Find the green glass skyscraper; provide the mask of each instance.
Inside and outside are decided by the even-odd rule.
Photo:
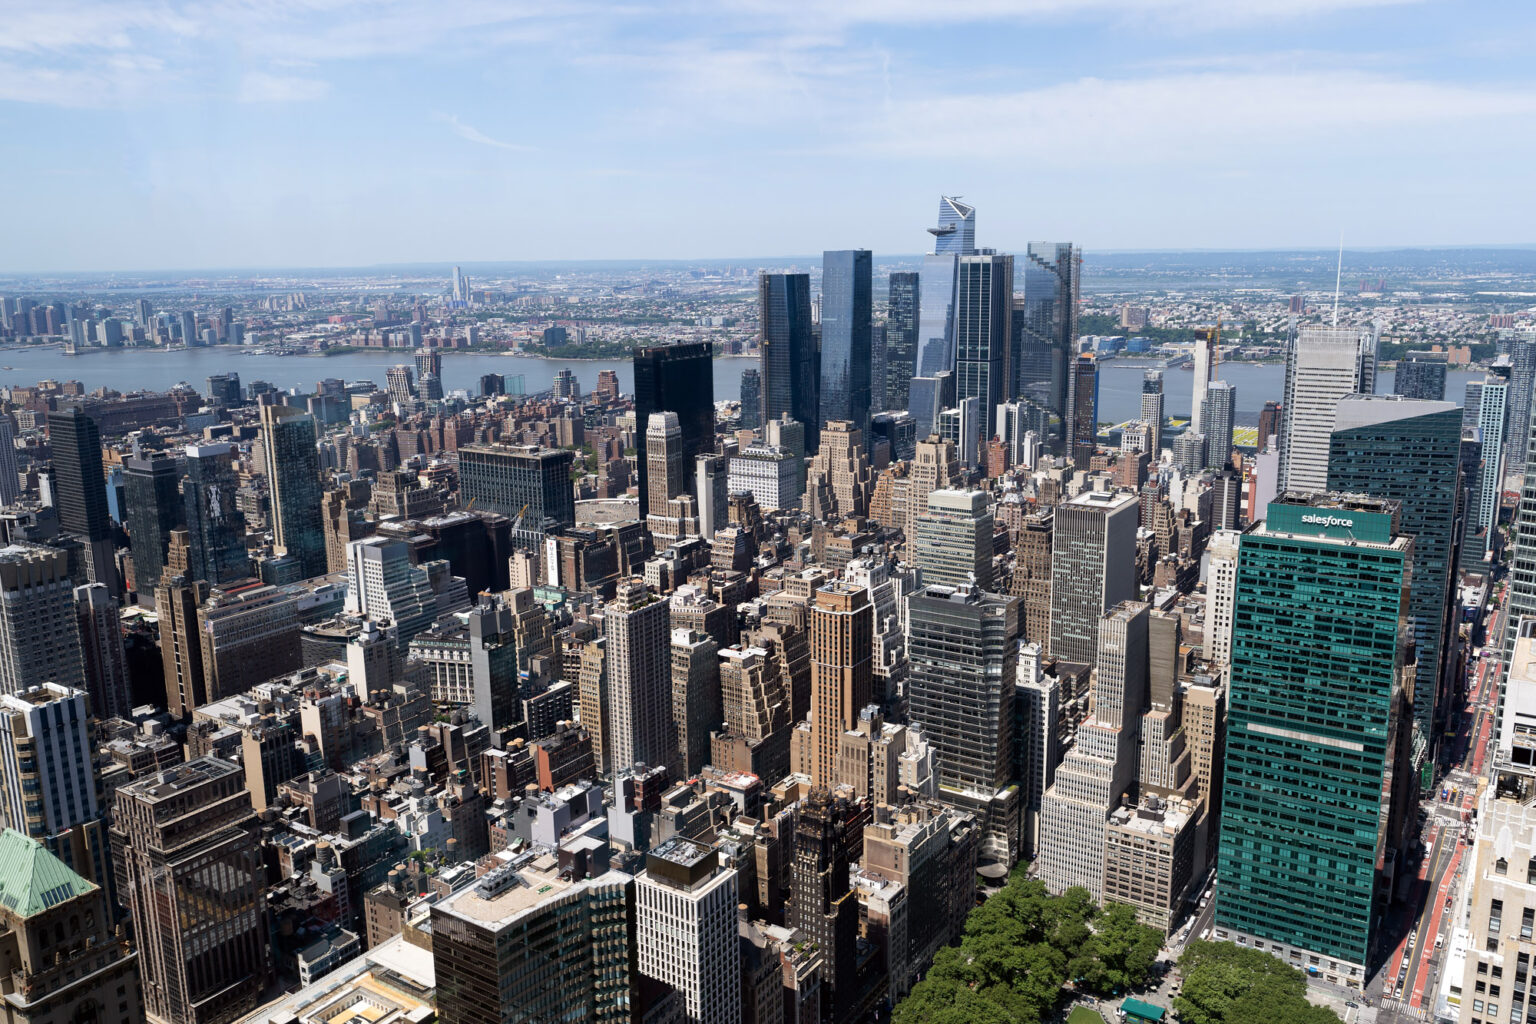
[[[1400,531],[1396,504],[1364,496],[1290,492],[1268,506],[1267,518],[1243,534],[1237,571],[1214,938],[1251,943],[1336,984],[1362,988],[1385,898],[1385,868],[1392,862],[1415,786],[1401,784],[1408,767],[1407,606],[1412,540]]]
[[[1436,737],[1435,718],[1445,666],[1447,633],[1452,594],[1457,495],[1459,483],[1462,411],[1450,402],[1407,399],[1398,395],[1347,395],[1337,406],[1330,446],[1328,485],[1330,491],[1365,494],[1399,503],[1401,531],[1415,538],[1409,601],[1417,662],[1413,699],[1417,737],[1415,749],[1421,763],[1426,762]]]

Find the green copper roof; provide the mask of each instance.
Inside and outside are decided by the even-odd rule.
[[[0,835],[0,904],[21,917],[27,918],[95,889],[95,885],[78,875],[40,843],[8,827]]]

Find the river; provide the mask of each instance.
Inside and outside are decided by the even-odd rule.
[[[388,367],[412,360],[404,349],[320,357],[259,354],[229,347],[186,349],[111,349],[71,357],[58,348],[0,350],[0,382],[27,386],[43,379],[80,380],[88,391],[105,385],[120,390],[164,390],[181,381],[203,391],[207,376],[234,371],[244,383],[260,379],[285,389],[293,386],[311,392],[321,379],[372,380],[382,387]],[[600,370],[617,370],[622,391],[633,391],[632,364],[626,360],[567,360],[518,355],[458,354],[449,352],[442,359],[445,390],[463,389],[477,395],[481,376],[488,373],[524,376],[525,390],[535,392],[549,388],[558,369],[570,368],[585,392],[595,386]],[[1139,417],[1143,371],[1159,364],[1143,360],[1113,359],[1101,363],[1099,420],[1117,422]],[[1281,364],[1227,363],[1220,367],[1221,377],[1237,387],[1238,424],[1253,425],[1264,402],[1282,398],[1284,371]],[[758,365],[756,357],[736,356],[714,359],[714,386],[717,401],[738,397],[742,369]],[[1193,372],[1174,368],[1164,372],[1165,410],[1172,417],[1189,416]],[[1461,405],[1467,380],[1480,378],[1481,372],[1450,371],[1447,382],[1447,398]],[[1377,390],[1389,393],[1394,374],[1383,369]]]

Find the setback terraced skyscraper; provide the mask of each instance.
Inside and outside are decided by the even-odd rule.
[[[1259,944],[1291,964],[1312,968],[1320,979],[1359,990],[1373,956],[1388,887],[1382,866],[1393,862],[1416,787],[1409,779],[1409,692],[1406,665],[1409,573],[1414,541],[1400,530],[1397,504],[1368,497],[1289,492],[1268,506],[1267,518],[1242,535],[1236,584],[1214,938]]]

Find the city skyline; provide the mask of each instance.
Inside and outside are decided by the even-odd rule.
[[[981,210],[981,235],[1007,252],[1034,238],[1069,237],[1097,250],[1325,246],[1340,235],[1361,246],[1523,243],[1520,176],[1533,143],[1502,127],[1536,110],[1536,86],[1520,56],[1536,15],[1508,4],[1492,19],[1462,19],[1452,5],[1371,0],[1216,5],[1200,0],[1072,5],[1037,0],[949,10],[911,4],[802,9],[772,23],[750,3],[692,14],[599,5],[552,13],[502,5],[398,5],[380,14],[349,3],[268,7],[88,3],[11,14],[0,50],[0,125],[30,140],[0,174],[25,245],[2,253],[5,270],[261,266],[351,266],[424,260],[695,258],[855,247],[908,254],[926,247],[920,228],[935,192],[957,192]],[[785,213],[818,195],[817,238]],[[1461,156],[1493,143],[1506,158],[1468,163]]]

